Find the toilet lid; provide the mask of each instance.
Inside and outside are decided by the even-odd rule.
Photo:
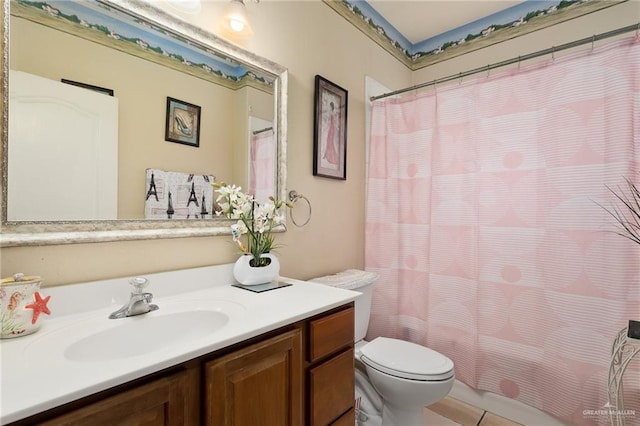
[[[454,363],[447,357],[426,347],[413,343],[396,339],[379,337],[362,347],[362,361],[369,366],[391,375],[409,379],[432,381],[450,379],[453,375]]]

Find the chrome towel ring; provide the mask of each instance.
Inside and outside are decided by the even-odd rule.
[[[289,197],[289,201],[294,205],[290,210],[290,216],[293,224],[299,227],[302,227],[309,223],[311,217],[312,209],[309,199],[305,195],[301,194],[294,190],[290,190],[288,195]],[[293,215],[293,207],[295,207],[295,203],[300,199],[305,200],[308,205],[308,216],[304,223],[300,224],[296,221]]]

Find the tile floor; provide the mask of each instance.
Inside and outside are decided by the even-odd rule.
[[[465,426],[518,426],[519,424],[463,402],[447,396],[446,398],[430,406],[425,409],[425,424],[429,426],[454,426],[458,425]]]

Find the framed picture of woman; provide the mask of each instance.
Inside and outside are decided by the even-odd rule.
[[[337,179],[346,180],[347,111],[348,103],[348,91],[316,74],[315,79],[315,100],[314,113],[315,117],[314,128],[314,159],[313,172],[314,176],[320,176]]]

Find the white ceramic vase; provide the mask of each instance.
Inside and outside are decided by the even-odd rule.
[[[276,256],[270,253],[261,254],[261,258],[267,258],[271,259],[270,265],[259,267],[254,267],[250,265],[250,261],[254,258],[252,254],[246,254],[240,257],[236,262],[233,269],[234,278],[241,284],[246,285],[254,285],[265,284],[274,281],[279,276],[280,265]]]

